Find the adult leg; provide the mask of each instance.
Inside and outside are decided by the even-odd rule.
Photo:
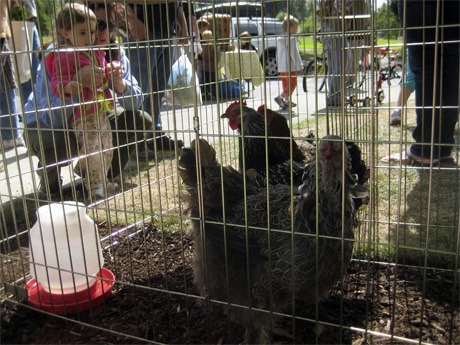
[[[26,103],[29,96],[32,91],[32,88],[35,82],[35,79],[40,61],[37,53],[40,49],[40,42],[37,27],[35,24],[33,31],[33,48],[32,46],[33,51],[31,55],[31,79],[26,82],[21,84],[21,102],[23,106]]]
[[[148,137],[158,138],[157,143],[160,149],[173,149],[175,145],[179,147],[183,147],[183,143],[180,139],[176,143],[163,133],[160,113],[161,103],[166,88],[166,84],[170,76],[171,66],[170,52],[169,45],[164,40],[150,42],[146,47],[136,47],[134,50],[131,45],[130,53],[131,69],[133,74],[140,84],[145,96],[143,110],[152,115],[154,124],[154,133]],[[154,149],[154,145],[151,140],[148,144],[151,149]],[[150,67],[151,72],[147,71]]]
[[[327,74],[327,87],[328,85],[327,94],[327,105],[332,106],[337,106],[341,105],[342,101],[341,86],[341,69],[344,52],[343,47],[342,39],[341,35],[332,34],[325,37],[324,41],[328,67]]]
[[[458,42],[459,32],[459,2],[448,0],[429,1],[423,0],[400,0],[399,5],[401,18],[404,12],[404,3],[406,7],[406,13],[418,13],[426,15],[417,16],[407,15],[404,22],[407,28],[406,32],[407,42],[412,43],[409,47],[409,64],[415,80],[416,104],[416,127],[413,132],[413,137],[417,143],[410,146],[411,153],[420,157],[431,158],[430,142],[436,145],[432,156],[436,159],[450,156],[454,139],[455,126],[458,120],[459,61],[459,46]],[[443,29],[439,28],[438,37],[435,26],[439,15],[439,25],[455,25]],[[424,26],[425,28],[412,29]]]
[[[10,89],[8,90],[0,92],[0,121],[1,137],[2,141],[11,140],[20,137],[19,124],[19,119],[16,102],[14,89]]]
[[[37,157],[39,161],[37,172],[40,180],[40,190],[46,193],[46,186],[48,185],[51,193],[59,192],[61,184],[60,167],[68,164],[72,158],[77,156],[77,144],[73,133],[62,129],[51,130],[50,128],[44,127],[35,123],[26,127],[24,134],[25,141],[30,154]]]
[[[108,178],[112,180],[120,175],[121,172],[128,162],[129,158],[130,144],[134,144],[141,142],[145,139],[145,132],[151,129],[153,125],[152,117],[147,112],[141,111],[126,111],[121,108],[118,108],[107,116],[111,125],[112,133],[112,139],[114,151],[111,167],[108,173]]]

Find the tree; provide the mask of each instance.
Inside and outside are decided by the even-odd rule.
[[[399,21],[397,15],[394,11],[394,7],[390,2],[390,6],[385,2],[381,7],[377,9],[376,29],[382,37],[389,39],[396,39],[401,36],[401,29]]]
[[[38,18],[37,27],[40,32],[41,36],[47,36],[52,34],[52,26],[55,19],[64,2],[61,0],[58,1],[54,0],[53,1],[49,0],[37,0],[37,6]]]

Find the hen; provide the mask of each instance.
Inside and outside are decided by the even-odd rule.
[[[289,127],[288,122],[285,116],[271,109],[265,107],[265,105],[261,105],[257,110],[258,113],[265,116],[267,120],[267,125],[270,129],[271,133],[276,137],[281,138],[286,138],[283,140],[278,140],[279,144],[283,147],[286,152],[290,153],[291,147],[291,140],[289,140],[292,135],[291,130]],[[298,162],[306,162],[307,158],[306,154],[297,144],[295,140],[292,140],[292,160]]]
[[[238,130],[239,134],[239,150],[238,155],[240,172],[244,169],[248,172],[256,173],[258,184],[262,186],[268,183],[272,185],[281,184],[289,184],[293,181],[294,186],[298,186],[301,182],[301,178],[303,171],[303,165],[305,157],[300,151],[293,140],[293,151],[296,155],[295,159],[291,160],[290,137],[290,133],[285,133],[274,134],[278,130],[271,125],[272,116],[267,116],[267,124],[263,115],[251,108],[247,107],[245,102],[236,101],[229,106],[226,111],[221,117],[228,118],[229,125],[234,130]],[[288,132],[290,131],[285,119],[285,126]]]
[[[204,159],[202,157],[214,157],[213,148],[202,139],[196,149],[184,149],[179,159],[179,174],[190,191],[189,202],[194,224],[195,254],[193,265],[195,283],[203,296],[228,303],[230,318],[246,326],[245,343],[271,343],[271,334],[280,331],[274,325],[272,312],[281,312],[291,305],[294,299],[300,299],[312,305],[324,297],[337,282],[341,280],[351,259],[353,245],[354,207],[351,197],[351,191],[357,181],[350,171],[350,159],[348,151],[343,149],[343,141],[337,137],[327,137],[319,143],[317,160],[305,166],[304,182],[299,188],[300,193],[292,193],[289,186],[281,185],[258,188],[251,177],[246,176],[230,167],[223,167],[214,160]],[[202,162],[198,170],[195,162]]]
[[[290,159],[289,153],[279,144],[279,140],[286,140],[275,138],[270,128],[266,126],[265,119],[262,115],[255,110],[246,106],[246,102],[241,103],[238,101],[232,103],[221,117],[228,118],[229,125],[234,130],[238,130],[239,135],[239,167],[240,171],[254,169],[258,172],[262,171],[266,169],[266,159],[268,159],[268,166],[272,166],[286,161]]]

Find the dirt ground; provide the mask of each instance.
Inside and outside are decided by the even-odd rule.
[[[190,344],[233,344],[242,342],[245,328],[229,321],[221,304],[206,301],[199,296],[193,282],[193,274],[190,264],[193,253],[193,242],[185,236],[164,236],[157,229],[148,228],[133,236],[121,235],[114,239],[110,250],[105,251],[105,266],[114,273],[118,282],[114,286],[113,295],[103,304],[88,311],[63,318],[37,312],[18,304],[7,302],[1,306],[1,334],[0,343],[45,344],[153,343]],[[400,338],[412,339],[437,344],[460,344],[459,285],[452,272],[399,267],[368,262],[353,261],[345,279],[318,308],[298,304],[296,308],[296,319],[290,317],[282,320],[284,329],[294,334],[293,338],[273,338],[278,343],[330,344],[405,343]],[[315,320],[326,323],[315,330]]]

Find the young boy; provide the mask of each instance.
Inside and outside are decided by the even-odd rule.
[[[286,109],[297,105],[290,100],[292,94],[297,86],[297,72],[301,72],[303,68],[303,65],[298,47],[297,37],[292,35],[297,33],[299,25],[298,20],[292,16],[286,16],[282,24],[283,30],[286,34],[286,36],[277,37],[277,56],[278,70],[281,77],[282,85],[282,93],[275,98],[275,102],[279,105],[281,109]]]

